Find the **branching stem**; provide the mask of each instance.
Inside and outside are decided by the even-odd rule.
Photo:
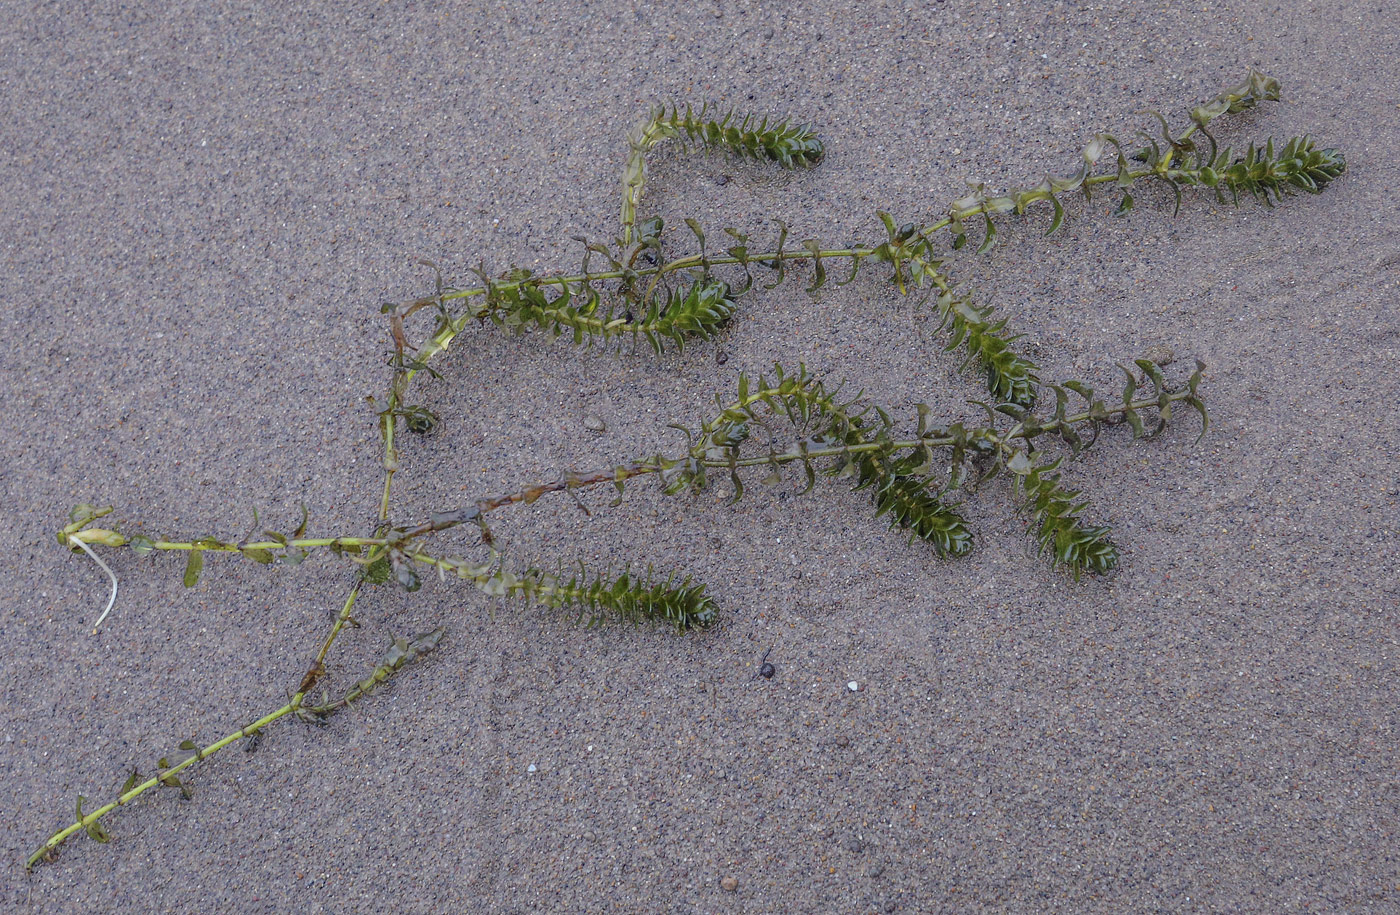
[[[294,712],[299,704],[299,696],[292,701],[252,723],[195,752],[191,757],[122,793],[113,801],[92,811],[65,828],[55,833],[27,859],[26,867],[30,868],[50,855],[70,837],[76,833],[85,830],[111,812],[127,804],[148,791],[168,782],[170,778],[241,739],[255,735],[269,725]]]
[[[113,801],[84,815],[68,826],[52,835],[27,859],[26,868],[31,868],[41,860],[53,854],[70,837],[78,832],[87,830],[108,814],[129,803],[148,791],[161,785],[178,786],[177,775],[241,739],[255,736],[268,726],[300,708],[307,693],[324,672],[324,660],[337,635],[348,621],[361,585],[357,581],[298,691],[280,708],[201,749],[194,750],[193,755],[172,767],[160,768],[155,776],[125,790]]]

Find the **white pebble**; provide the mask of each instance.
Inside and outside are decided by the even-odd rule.
[[[848,682],[847,686],[849,690],[854,692],[859,691],[860,687],[858,682],[853,680]]]
[[[528,765],[527,770],[528,772],[533,773],[537,771],[536,765],[532,763]]]

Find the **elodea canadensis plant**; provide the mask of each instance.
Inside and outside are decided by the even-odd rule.
[[[1122,366],[1122,387],[1102,393],[1079,381],[1045,382],[1003,317],[949,278],[949,255],[975,240],[978,253],[997,243],[997,221],[1048,208],[1050,235],[1063,224],[1071,197],[1100,189],[1118,196],[1117,215],[1128,214],[1143,183],[1164,184],[1176,199],[1199,188],[1232,205],[1249,196],[1271,207],[1300,192],[1318,194],[1346,170],[1343,155],[1304,136],[1249,144],[1241,153],[1218,143],[1210,128],[1219,119],[1279,97],[1278,82],[1254,70],[1243,81],[1188,112],[1187,125],[1175,133],[1165,117],[1127,143],[1103,133],[1088,142],[1073,173],[995,194],[979,186],[927,222],[903,222],[877,211],[881,232],[865,243],[834,247],[814,238],[793,242],[781,221],[769,242],[726,227],[720,249],[696,220],[686,219],[688,249],[679,253],[661,218],[640,219],[648,152],[666,141],[795,170],[815,167],[823,157],[823,143],[809,126],[732,111],[657,106],[629,133],[618,235],[608,243],[585,241],[582,262],[574,271],[539,274],[517,267],[495,276],[480,268],[473,283],[452,286],[439,274],[432,294],[383,308],[392,344],[390,385],[373,401],[384,467],[377,526],[366,532],[309,536],[306,511],[290,533],[259,528],[239,539],[207,535],[184,538],[102,527],[112,508],[78,505],[57,535],[60,545],[86,553],[109,574],[112,590],[98,626],[116,602],[117,577],[97,550],[143,554],[185,553],[184,585],[197,583],[207,554],[235,554],[258,563],[299,564],[316,553],[343,561],[353,571],[347,593],[295,690],[282,705],[206,744],[187,740],[146,774],[136,770],[110,801],[90,809],[79,795],[69,823],[48,837],[26,862],[29,868],[50,857],[75,833],[108,842],[107,817],[162,785],[190,795],[186,771],[233,743],[259,740],[266,729],[285,717],[319,724],[368,695],[441,643],[445,629],[395,639],[370,673],[331,694],[327,658],[367,590],[391,585],[415,592],[424,572],[464,579],[491,597],[520,599],[569,612],[585,623],[661,621],[681,632],[713,626],[723,613],[705,585],[676,570],[607,570],[522,564],[496,547],[489,523],[493,513],[555,493],[612,486],[618,503],[637,480],[653,476],[666,494],[698,493],[723,484],[737,503],[757,476],[772,485],[795,473],[809,491],[819,474],[842,479],[869,496],[872,512],[942,559],[956,559],[972,550],[975,536],[956,508],[955,493],[1003,477],[1037,548],[1049,564],[1074,577],[1111,573],[1120,560],[1108,526],[1090,523],[1088,501],[1061,479],[1060,467],[1121,424],[1136,438],[1152,438],[1185,408],[1199,415],[1203,436],[1209,423],[1200,390],[1204,365],[1174,382],[1150,359]],[[708,417],[679,429],[685,441],[666,453],[627,456],[609,466],[574,470],[503,493],[489,494],[414,519],[394,516],[393,483],[404,464],[401,433],[430,434],[440,419],[412,396],[418,374],[436,375],[431,361],[468,330],[490,326],[603,348],[645,342],[655,353],[717,335],[736,322],[744,296],[758,284],[773,290],[788,280],[795,265],[803,265],[807,292],[851,282],[874,266],[893,290],[934,319],[952,352],[986,381],[979,423],[939,422],[924,404],[901,420],[861,393],[849,394],[799,364],[741,376]],[[465,524],[480,534],[478,555],[456,558],[434,548],[436,534]]]

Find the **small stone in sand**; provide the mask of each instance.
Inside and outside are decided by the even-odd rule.
[[[1159,344],[1148,347],[1143,353],[1141,357],[1159,366],[1167,366],[1175,361],[1175,355],[1173,350],[1169,347]]]
[[[737,891],[738,885],[738,881],[736,877],[730,875],[723,877],[720,881],[720,886],[723,891],[732,893]]]

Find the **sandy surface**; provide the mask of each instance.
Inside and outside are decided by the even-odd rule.
[[[0,13],[0,491],[3,497],[0,909],[31,912],[1400,912],[1399,543],[1400,267],[1394,232],[1400,132],[1400,6],[1372,3],[873,4],[642,4],[572,0],[548,5],[280,4],[6,5]],[[521,561],[655,564],[696,573],[724,608],[724,626],[694,637],[614,626],[583,632],[555,614],[430,581],[419,594],[374,590],[331,660],[337,684],[357,678],[392,636],[448,625],[440,651],[324,730],[284,722],[250,756],[234,748],[192,772],[193,801],[161,790],[110,817],[111,845],[79,839],[29,876],[21,862],[85,795],[99,802],[186,738],[212,740],[284,702],[347,589],[348,572],[328,556],[294,569],[212,557],[197,588],[182,588],[179,559],[115,556],[123,593],[99,636],[88,634],[108,588],[98,568],[53,541],[74,502],[112,503],[128,532],[240,537],[258,508],[265,526],[292,528],[304,501],[314,534],[363,533],[378,503],[378,442],[365,396],[383,389],[388,338],[377,305],[430,291],[429,257],[458,279],[474,266],[567,269],[577,265],[577,236],[614,233],[624,134],[651,98],[714,101],[809,119],[828,141],[828,161],[809,175],[663,151],[654,157],[644,212],[761,232],[772,217],[835,244],[876,235],[876,208],[913,220],[937,212],[972,179],[998,187],[1068,170],[1093,132],[1132,133],[1150,106],[1176,114],[1239,79],[1254,64],[1282,79],[1285,98],[1219,130],[1230,142],[1307,132],[1346,152],[1351,172],[1321,197],[1234,208],[1150,192],[1120,221],[1108,196],[1072,206],[1064,230],[1044,239],[1045,216],[1003,224],[1003,244],[983,257],[960,251],[949,268],[1004,311],[1049,376],[1115,384],[1115,365],[1158,345],[1207,362],[1212,431],[1200,444],[1189,420],[1148,444],[1115,433],[1067,472],[1124,549],[1118,576],[1075,583],[1036,560],[1000,484],[967,502],[979,550],[952,564],[890,531],[842,484],[754,486],[741,504],[664,498],[652,486],[588,519],[558,498],[501,517],[499,541]],[[396,518],[545,477],[656,450],[744,372],[799,360],[908,414],[919,400],[947,418],[974,417],[978,380],[959,373],[931,328],[874,273],[812,303],[796,283],[750,297],[722,340],[670,355],[585,353],[541,339],[473,329],[422,390],[445,428],[407,446]],[[777,676],[753,676],[770,645]]]

